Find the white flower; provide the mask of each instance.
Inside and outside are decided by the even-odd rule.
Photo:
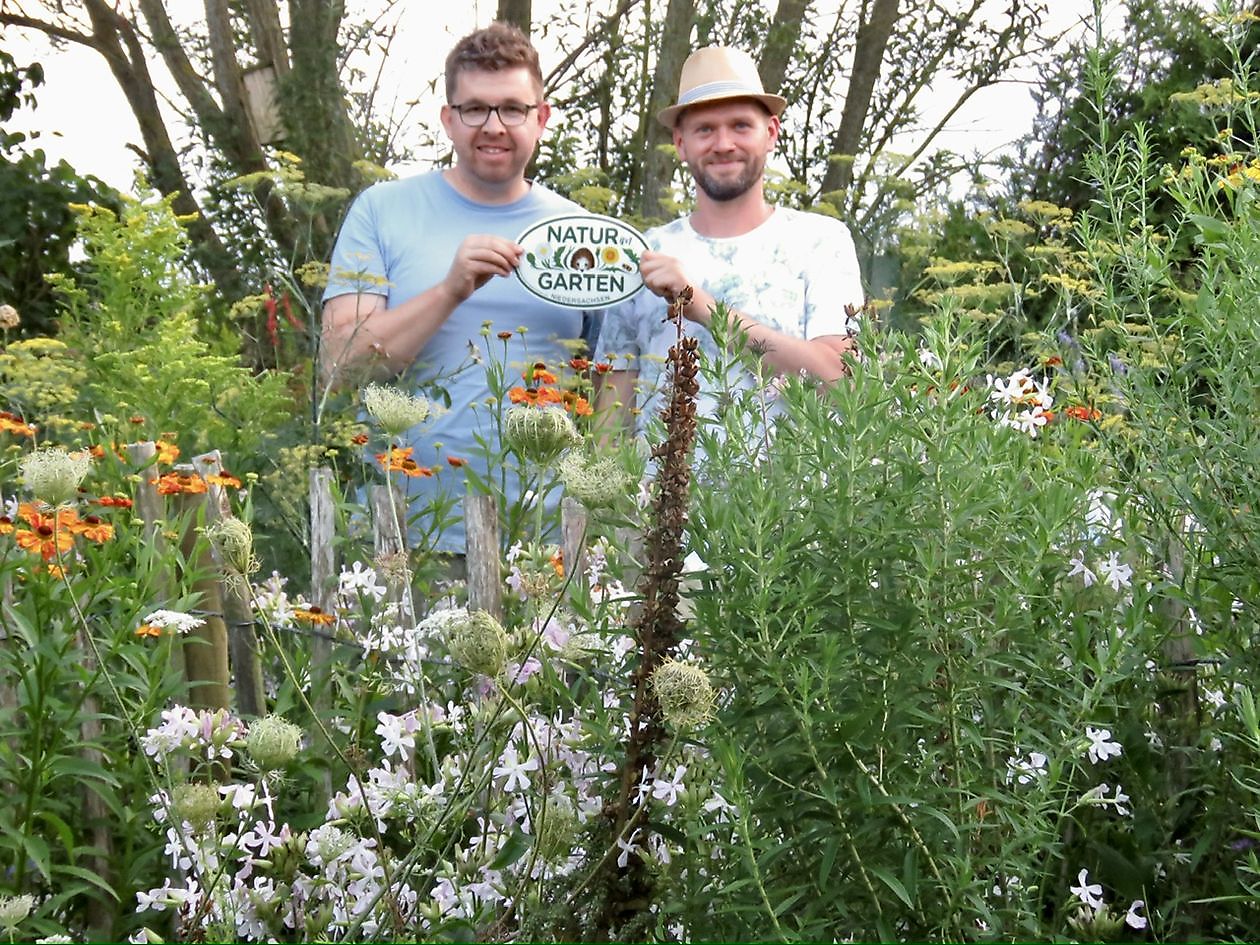
[[[1008,768],[1006,778],[1008,785],[1013,779],[1020,785],[1026,785],[1045,775],[1048,757],[1041,752],[1030,752],[1027,762],[1018,756],[1012,756],[1008,758]]]
[[[672,780],[657,778],[652,783],[652,794],[655,799],[664,801],[667,806],[672,807],[677,803],[679,794],[685,787],[683,779],[688,768],[684,765],[677,765]]]
[[[1096,574],[1086,566],[1081,556],[1074,556],[1070,562],[1072,568],[1068,574],[1068,578],[1081,575],[1084,586],[1088,588],[1094,585],[1098,580]]]
[[[1090,761],[1095,764],[1113,757],[1119,757],[1122,753],[1122,746],[1117,742],[1111,741],[1111,734],[1109,729],[1096,729],[1087,725],[1086,735],[1090,743],[1087,752]]]
[[[1120,562],[1118,552],[1112,552],[1107,559],[1098,566],[1098,570],[1104,582],[1110,585],[1114,590],[1118,591],[1122,588],[1130,588],[1133,574],[1133,569],[1127,564]]]
[[[503,789],[508,792],[520,791],[530,786],[528,772],[538,770],[539,762],[537,758],[532,756],[521,762],[514,746],[508,745],[500,759],[501,763],[494,768],[493,777],[506,777]]]
[[[1104,904],[1102,896],[1103,889],[1100,884],[1090,884],[1089,879],[1088,869],[1080,869],[1078,876],[1078,885],[1070,887],[1070,891],[1082,901],[1086,906],[1095,911],[1101,908]]]
[[[639,854],[642,852],[640,847],[634,842],[640,833],[640,829],[636,828],[631,835],[628,840],[624,840],[618,836],[616,843],[621,852],[618,857],[617,863],[619,868],[626,868],[631,854]]]
[[[183,612],[161,609],[153,612],[144,618],[143,623],[161,630],[175,629],[179,634],[186,634],[192,630],[202,627],[205,623],[204,619]]]
[[[919,360],[924,367],[930,371],[939,371],[943,369],[943,364],[939,356],[929,349],[925,347],[921,347],[918,351]]]
[[[350,570],[343,567],[339,580],[339,594],[344,597],[355,597],[361,594],[372,597],[375,601],[380,601],[387,592],[387,588],[377,582],[377,575],[375,570],[370,567],[366,567],[361,561],[356,560]]]
[[[1139,910],[1144,909],[1145,905],[1144,900],[1136,900],[1130,906],[1125,917],[1125,923],[1131,928],[1139,931],[1146,929],[1148,925],[1148,921],[1146,917],[1139,914]]]

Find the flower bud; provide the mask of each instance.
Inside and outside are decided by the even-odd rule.
[[[373,384],[364,389],[362,399],[364,408],[388,436],[396,437],[429,418],[432,413],[432,406],[426,398],[407,393],[395,387]]]
[[[558,473],[567,493],[590,509],[611,507],[621,498],[631,493],[631,476],[613,456],[597,457],[574,452],[566,456],[560,463]]]
[[[71,502],[77,495],[78,487],[89,471],[92,460],[87,452],[71,453],[59,448],[40,449],[25,456],[20,463],[21,474],[28,489],[39,499],[54,507]]]
[[[250,724],[246,740],[246,749],[260,770],[269,771],[284,768],[298,756],[303,732],[299,727],[276,715],[269,715]]]
[[[185,783],[175,787],[172,797],[171,807],[176,818],[187,822],[195,828],[202,829],[214,821],[220,808],[220,796],[217,788],[211,785],[199,783]]]
[[[543,465],[550,463],[567,449],[581,442],[581,438],[568,414],[563,409],[551,407],[542,408],[525,405],[510,408],[505,417],[504,439],[508,446],[526,458]]]
[[[446,639],[448,650],[455,661],[469,671],[493,677],[501,673],[506,663],[508,640],[505,630],[493,616],[483,611],[472,611],[464,619],[451,622],[446,629]]]
[[[567,799],[554,796],[548,799],[548,803],[540,821],[535,842],[540,857],[546,862],[550,862],[571,852],[578,829],[578,820],[572,805]]]
[[[10,933],[10,937],[19,924],[27,918],[33,910],[35,905],[35,898],[28,894],[10,897],[8,896],[0,897],[0,927]]]
[[[652,689],[662,713],[667,722],[679,729],[690,729],[702,725],[711,718],[716,696],[706,672],[695,664],[669,659],[658,666],[651,678]]]

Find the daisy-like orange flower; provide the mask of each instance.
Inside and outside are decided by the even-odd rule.
[[[129,422],[136,425],[144,424],[146,422],[146,418],[138,415],[134,415],[129,418]]]
[[[447,461],[449,465],[455,468],[459,468],[467,465],[467,460],[453,456],[447,456]]]
[[[335,622],[336,618],[333,614],[325,612],[317,606],[312,606],[308,608],[295,608],[294,613],[295,619],[308,624],[323,626],[330,625]]]
[[[578,372],[584,372],[589,368],[591,363],[587,358],[575,357],[569,361],[569,364],[572,369]]]
[[[15,541],[22,549],[39,554],[45,561],[49,561],[71,550],[73,546],[73,533],[67,528],[60,528],[52,524],[41,524],[30,529],[18,529],[15,534]]]
[[[103,543],[112,539],[115,534],[114,526],[93,515],[84,517],[78,525],[76,531],[90,541],[97,543]]]
[[[1071,418],[1084,422],[1096,421],[1101,419],[1102,415],[1100,411],[1095,408],[1085,405],[1074,405],[1066,407],[1064,412]]]
[[[600,374],[606,374],[612,371],[614,366],[609,362],[600,362],[595,364],[595,370]]]
[[[49,561],[46,566],[46,570],[49,575],[55,579],[61,579],[65,574],[65,569],[57,563]]]
[[[129,509],[133,507],[133,500],[125,496],[116,495],[114,496],[102,496],[94,500],[95,503],[104,507],[114,507],[118,508]]]
[[[15,528],[15,524],[12,519],[12,518],[6,515],[2,515],[0,518],[0,535],[11,534]]]
[[[159,464],[172,464],[180,455],[180,451],[177,445],[166,440],[158,440],[155,445],[157,453],[157,459]]]
[[[1051,356],[1045,359],[1044,365],[1049,367],[1062,365],[1063,361],[1060,356],[1054,355],[1056,356]]]
[[[105,453],[104,447],[98,444],[91,445],[88,451],[91,456],[96,459],[101,459],[104,457]]]
[[[16,436],[34,437],[35,432],[35,428],[26,423],[19,417],[13,414],[6,412],[0,412],[0,432],[6,432]]]
[[[555,384],[557,380],[556,376],[547,369],[546,365],[542,362],[538,362],[533,365],[531,370],[522,375],[525,380],[535,385]]]
[[[351,437],[350,443],[357,446],[366,445],[369,440],[368,434],[364,433],[360,433]]]
[[[413,447],[391,447],[390,452],[376,454],[376,459],[387,472],[400,472],[411,478],[424,477],[431,477],[435,474],[431,468],[418,465],[412,457]]]
[[[154,638],[159,637],[163,634],[161,628],[151,624],[142,623],[134,632],[137,637],[149,637]]]
[[[226,470],[222,470],[218,473],[209,475],[205,477],[207,483],[229,488],[241,488],[242,483],[240,479]]]
[[[513,335],[513,333],[509,331],[500,331],[497,335],[498,338],[505,341],[511,339]]]
[[[557,550],[549,559],[548,563],[559,577],[564,577],[563,551]]]
[[[200,494],[207,492],[207,483],[201,476],[194,474],[182,474],[174,472],[170,472],[149,481],[157,486],[157,490],[161,495],[184,494]]]
[[[572,391],[564,391],[562,397],[563,404],[566,410],[572,413],[576,416],[590,416],[593,412],[591,405],[585,398]]]

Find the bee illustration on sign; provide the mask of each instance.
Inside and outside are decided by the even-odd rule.
[[[585,309],[603,307],[627,299],[643,287],[638,267],[641,255],[648,247],[640,234],[633,228],[613,218],[594,215],[569,215],[548,219],[527,229],[516,241],[525,249],[524,259],[515,272],[524,286],[535,295],[564,306]]]

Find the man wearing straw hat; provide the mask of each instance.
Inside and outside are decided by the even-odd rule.
[[[805,373],[830,384],[847,371],[842,355],[851,348],[857,325],[845,314],[846,303],[860,308],[864,298],[853,240],[845,225],[834,218],[771,205],[765,200],[763,175],[766,159],[776,148],[785,98],[765,93],[755,63],[744,51],[726,47],[705,47],[692,54],[682,68],[677,103],[659,113],[658,119],[672,130],[675,147],[697,184],[695,210],[688,216],[648,231],[641,269],[647,291],[607,313],[596,355],[620,368],[607,375],[599,400],[603,407],[619,403],[625,411],[634,406],[636,387],[641,393],[636,427],[640,433],[661,404],[664,358],[676,337],[676,326],[665,322],[666,304],[689,285],[694,293],[685,310],[688,332],[698,337],[711,360],[720,353],[709,329],[715,307],[722,302],[729,314],[729,326],[741,333],[772,374]],[[733,386],[748,388],[753,381],[746,371],[736,369],[727,378]],[[711,415],[716,405],[714,393],[702,388],[700,410]]]

